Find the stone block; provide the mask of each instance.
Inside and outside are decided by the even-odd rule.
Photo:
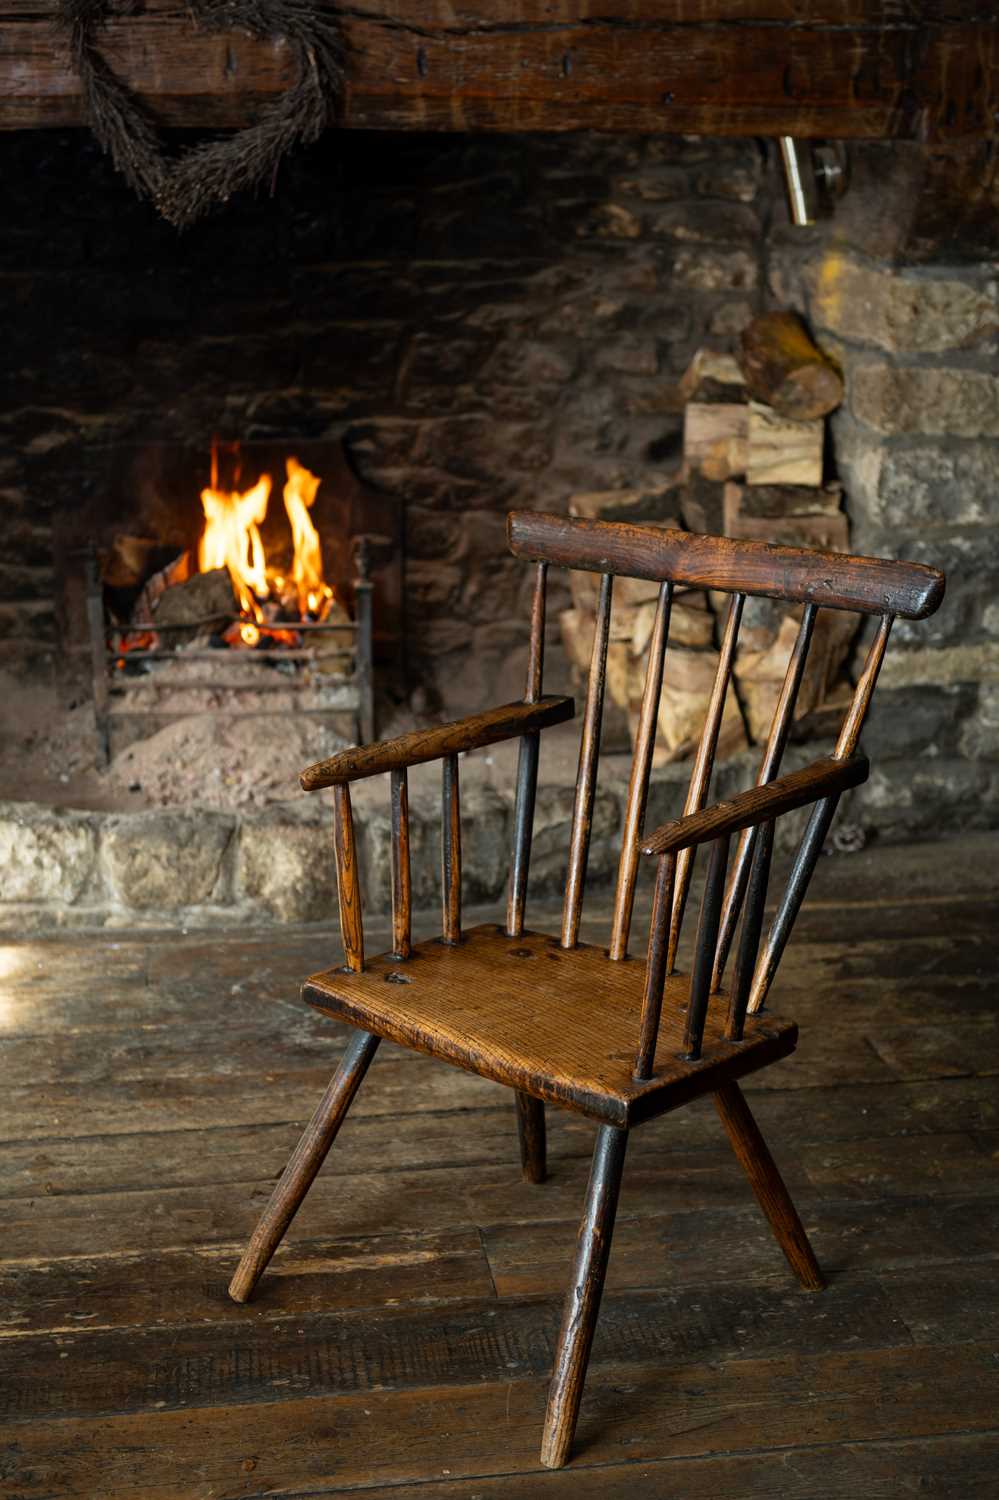
[[[597,351],[595,364],[598,369],[636,375],[656,375],[659,363],[655,340],[635,337],[623,337],[603,342]]]
[[[586,223],[577,227],[576,233],[580,237],[593,237],[601,239],[634,240],[640,237],[642,230],[641,219],[629,209],[620,204],[612,203],[605,203],[600,205],[590,214]]]
[[[122,815],[113,819],[105,831],[102,843],[104,865],[114,897],[121,906],[133,909],[173,911],[207,903],[222,897],[223,860],[233,835],[235,818],[219,813],[171,810]]]
[[[461,788],[463,898],[467,903],[496,900],[503,892],[508,874],[511,831],[511,808],[490,785],[472,785]],[[391,910],[391,823],[388,778],[377,778],[355,794],[354,819],[360,853],[360,866],[365,911],[385,915]],[[410,781],[410,856],[412,903],[414,911],[429,911],[440,905],[441,827],[440,797],[429,791],[425,783],[440,772],[436,765]],[[416,779],[425,784],[414,789],[412,782]]]
[[[889,269],[871,269],[835,251],[828,251],[812,272],[811,312],[814,323],[851,342],[872,344],[892,353],[918,353],[943,352],[980,343],[999,332],[999,302],[994,284],[986,289],[954,279],[904,276]]]
[[[873,768],[869,781],[857,790],[853,817],[880,839],[893,840],[940,835],[960,829],[982,829],[999,825],[999,776],[988,763],[956,758],[891,759]]]
[[[999,523],[996,498],[999,493],[999,444],[979,441],[943,446],[928,444],[906,448],[883,447],[874,510],[875,517],[886,526],[949,523],[960,526],[991,521]]]
[[[0,903],[35,902],[70,904],[81,896],[94,870],[97,844],[95,829],[89,819],[81,815],[24,803],[0,803],[0,869],[4,870],[0,890]]]
[[[947,578],[945,597],[939,610],[926,621],[898,620],[893,631],[894,642],[918,648],[948,646],[959,649],[976,641],[984,632],[984,611],[988,601],[999,598],[999,549],[996,530],[975,527],[942,527],[867,533],[858,528],[856,534],[859,550],[885,556],[902,556],[910,560],[941,569]]]
[[[657,237],[693,244],[744,244],[757,238],[760,232],[759,219],[750,208],[736,203],[720,201],[703,201],[674,204],[654,214],[649,223],[650,232]]]
[[[579,357],[577,350],[569,340],[541,340],[507,338],[498,347],[485,369],[486,377],[507,384],[547,385],[560,386],[571,380],[577,369]]]
[[[616,192],[625,197],[639,198],[646,202],[676,202],[689,197],[691,192],[690,174],[681,167],[655,167],[645,169],[641,174],[617,180],[614,184]]]
[[[754,316],[754,310],[748,302],[737,300],[722,303],[712,314],[708,326],[711,333],[720,337],[733,338],[741,333]]]
[[[574,798],[574,787],[542,786],[538,789],[533,837],[529,896],[559,897],[564,890]],[[616,871],[620,850],[622,814],[617,794],[605,787],[598,787],[594,805],[588,865],[588,881],[608,880]]]
[[[910,757],[925,754],[950,756],[963,753],[962,738],[965,727],[974,717],[980,691],[971,683],[928,683],[893,689],[881,681],[862,734],[862,748],[874,765],[881,765],[888,757]]]
[[[969,438],[999,437],[999,377],[979,371],[949,367],[896,367],[885,363],[871,362],[856,365],[850,375],[850,407],[857,419],[885,435],[920,434]]]
[[[959,747],[961,754],[970,759],[999,760],[999,682],[982,682],[979,688],[975,712],[967,718],[962,728]]]
[[[333,920],[336,912],[336,895],[330,823],[321,806],[312,800],[302,809],[292,805],[245,816],[240,824],[236,871],[237,898],[245,898],[283,924]]]
[[[908,650],[889,649],[879,680],[879,693],[887,687],[898,688],[924,685],[928,683],[947,684],[999,681],[999,641],[937,649],[924,647]]]
[[[743,163],[720,161],[708,170],[698,173],[695,179],[695,188],[699,195],[716,199],[730,199],[742,203],[752,203],[759,189],[762,172],[762,156],[758,150],[754,157]]]
[[[759,272],[758,257],[744,250],[723,251],[699,248],[695,250],[682,250],[676,254],[673,267],[673,283],[693,290],[710,292],[747,290],[756,286]]]

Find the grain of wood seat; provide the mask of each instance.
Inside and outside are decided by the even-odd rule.
[[[465,932],[457,948],[435,939],[416,945],[405,965],[389,952],[369,960],[361,974],[334,969],[311,977],[302,988],[305,1002],[329,1015],[547,1101],[623,1128],[673,1109],[730,1078],[748,1074],[793,1051],[798,1036],[796,1024],[752,1017],[740,1043],[725,1038],[724,1016],[710,1016],[700,1059],[685,1062],[682,1017],[690,975],[678,973],[667,979],[655,1068],[648,1080],[633,1079],[636,1029],[642,1001],[643,967],[640,963],[608,964],[605,949],[582,943],[570,950],[560,948],[559,938],[527,931],[511,939],[501,925],[480,925]]]
[[[857,748],[895,616],[922,620],[940,605],[944,576],[922,565],[519,511],[508,520],[510,551],[535,565],[525,699],[385,743],[351,749],[303,771],[304,789],[332,788],[334,849],[345,964],[306,981],[305,1000],[355,1028],[336,1073],[285,1170],[232,1279],[230,1295],[247,1301],[315,1178],[383,1037],[507,1085],[514,1094],[523,1175],[532,1184],[545,1180],[545,1105],[572,1110],[596,1120],[596,1140],[546,1411],[541,1460],[553,1468],[569,1459],[610,1248],[628,1136],[648,1120],[707,1092],[782,1251],[805,1290],[821,1290],[823,1278],[800,1220],[737,1081],[785,1057],[796,1047],[797,1027],[761,1012],[842,794],[868,777],[868,762]],[[601,574],[567,857],[562,923],[558,935],[532,932],[525,919],[540,746],[544,729],[574,716],[573,700],[542,695],[547,574],[553,564]],[[607,948],[579,942],[598,773],[600,736],[614,580],[617,575],[656,581],[658,593],[621,836],[612,924]],[[675,585],[715,590],[730,598],[718,628],[718,666],[683,805],[671,822],[646,832],[645,815]],[[710,785],[745,600],[750,594],[785,600],[800,609],[800,623],[753,786],[711,805]],[[520,739],[506,922],[462,931],[459,754],[506,738]],[[823,607],[876,617],[876,626],[833,752],[783,776],[781,767],[817,615]],[[392,826],[392,951],[366,958],[350,784],[388,772]],[[441,938],[412,944],[407,767],[437,759],[442,769]],[[763,922],[777,817],[808,806],[808,823],[765,940]],[[693,865],[702,844],[709,857],[690,974],[676,973],[676,960]],[[642,857],[655,861],[655,887],[645,960],[628,954],[637,879]]]

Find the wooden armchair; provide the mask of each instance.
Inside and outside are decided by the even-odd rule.
[[[706,1092],[712,1094],[730,1141],[785,1255],[805,1289],[824,1285],[802,1224],[736,1081],[790,1053],[796,1046],[797,1026],[760,1013],[842,792],[867,778],[868,762],[855,751],[896,614],[913,620],[933,613],[943,596],[944,576],[924,566],[517,511],[508,518],[511,550],[536,564],[526,700],[392,741],[346,751],[303,772],[303,788],[335,788],[334,840],[345,965],[311,977],[302,991],[309,1005],[358,1027],[247,1248],[229,1289],[236,1302],[247,1300],[312,1183],[383,1036],[514,1088],[522,1163],[529,1182],[545,1176],[545,1102],[596,1120],[596,1144],[548,1401],[541,1460],[560,1467],[569,1456],[601,1294],[629,1130]],[[572,699],[542,696],[546,576],[550,563],[602,574],[580,752],[560,934],[528,932],[524,920],[541,730],[573,716]],[[578,939],[595,790],[614,575],[656,580],[660,587],[627,800],[609,950]],[[646,834],[643,825],[674,585],[721,590],[730,595],[716,676],[682,817]],[[753,593],[802,604],[801,622],[754,787],[727,801],[705,806],[745,596]],[[514,838],[505,924],[462,930],[458,755],[515,736],[520,740]],[[787,776],[778,775],[817,613],[824,606],[879,616],[878,626],[833,754]],[[349,787],[355,779],[391,773],[393,950],[366,961]],[[411,939],[407,767],[438,758],[443,770],[443,938],[414,945]],[[813,810],[761,955],[761,933],[776,817],[809,803]],[[695,850],[706,842],[710,853],[691,974],[675,973],[675,961]],[[625,961],[641,854],[658,860],[645,966]],[[723,988],[726,962],[744,906],[731,988]]]

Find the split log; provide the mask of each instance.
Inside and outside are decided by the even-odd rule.
[[[757,401],[749,405],[747,478],[748,484],[821,486],[824,432],[824,424],[821,418],[807,421],[787,418]]]
[[[755,520],[781,522],[790,517],[843,514],[843,485],[838,481],[831,481],[819,488],[795,485],[742,485],[732,482],[725,484],[723,509],[726,526],[730,517],[737,517]],[[725,534],[738,535],[734,532]]]
[[[763,650],[739,650],[734,667],[734,675],[752,739],[760,743],[767,738],[799,627],[798,611],[792,611],[783,618],[774,641]],[[840,683],[843,665],[852,639],[857,629],[857,619],[852,613],[835,610],[821,610],[817,617],[803,677],[795,704],[794,721],[800,721],[825,705]]]
[[[828,490],[803,486],[745,486],[729,482],[724,488],[724,530],[726,536],[831,551],[847,551],[849,536],[847,515],[840,510],[841,492],[838,487]],[[765,498],[757,507],[756,498],[761,492]]]
[[[744,376],[735,357],[705,348],[700,348],[695,353],[680,382],[680,393],[686,403],[715,402],[725,403],[744,402],[748,400]]]
[[[822,418],[841,404],[844,388],[842,375],[827,357],[813,342],[800,318],[795,313],[780,311],[758,316],[742,332],[739,362],[750,397],[771,407],[782,416],[802,421]]]
[[[687,758],[694,753],[699,743],[718,665],[718,652],[714,650],[680,650],[669,651],[658,713],[658,731],[653,756],[653,766]],[[747,747],[745,726],[735,693],[730,686],[726,699],[717,746],[718,759],[738,753]],[[635,737],[646,663],[643,657],[634,662],[633,694],[629,715],[633,741]]]
[[[691,403],[685,408],[684,431],[684,461],[686,473],[696,468],[708,479],[720,481],[746,472],[749,456],[749,405],[733,403]]]

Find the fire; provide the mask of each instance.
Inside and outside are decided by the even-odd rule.
[[[202,491],[201,497],[206,519],[205,528],[199,543],[199,570],[205,572],[225,566],[229,570],[242,611],[258,621],[264,620],[257,598],[266,598],[269,592],[263,544],[259,528],[266,516],[271,487],[271,477],[265,474],[246,493],[228,492],[210,486]]]
[[[266,517],[272,486],[271,475],[264,474],[246,491],[222,489],[218,481],[217,446],[213,443],[211,484],[200,493],[206,522],[197,553],[201,572],[226,567],[230,573],[243,620],[225,635],[232,644],[258,645],[264,633],[286,644],[286,638],[297,641],[290,630],[267,628],[277,612],[272,609],[265,616],[264,603],[291,604],[288,594],[293,592],[300,617],[326,618],[334,599],[334,591],[324,580],[320,538],[309,514],[322,480],[291,456],[286,461],[287,480],[282,494],[291,527],[294,551],[290,577],[268,565],[260,529]]]
[[[323,576],[320,539],[308,513],[313,504],[321,481],[291,456],[286,462],[287,480],[282,494],[292,530],[294,547],[292,579],[297,591],[300,615],[318,615],[332,601],[333,591],[325,582]]]

